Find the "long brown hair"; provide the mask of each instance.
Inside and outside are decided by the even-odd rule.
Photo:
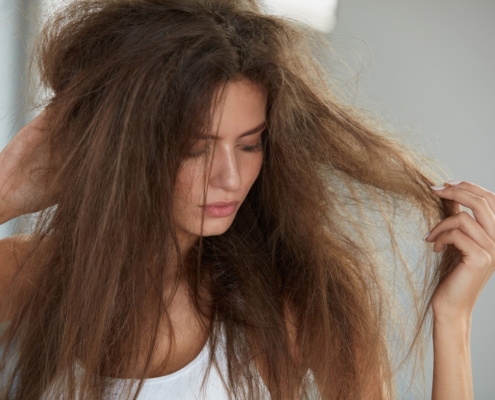
[[[9,383],[2,388],[16,400],[37,399],[49,390],[65,399],[98,399],[104,396],[108,376],[146,378],[162,319],[168,317],[164,287],[169,283],[169,259],[178,259],[175,289],[180,279],[186,279],[197,313],[213,320],[210,339],[215,348],[220,326],[225,326],[229,372],[227,382],[233,398],[260,399],[259,384],[249,366],[255,357],[266,367],[267,387],[273,399],[301,399],[316,387],[322,399],[362,399],[366,389],[370,398],[379,399],[395,392],[394,376],[407,360],[420,360],[431,295],[441,279],[456,263],[458,253],[450,245],[440,258],[420,239],[429,228],[454,212],[452,204],[431,194],[428,186],[443,178],[430,161],[395,134],[387,133],[367,116],[337,98],[328,73],[313,54],[315,42],[325,46],[324,39],[289,20],[265,14],[253,0],[77,0],[50,18],[39,37],[37,57],[42,86],[48,95],[44,104],[50,113],[45,143],[61,162],[48,192],[58,204],[38,214],[25,259],[20,261],[19,272],[29,267],[30,292],[19,297],[20,278],[14,281],[4,307],[18,304],[5,337],[7,350],[15,343],[17,360]],[[198,131],[210,126],[216,92],[234,79],[247,79],[265,90],[268,96],[263,167],[230,228],[222,235],[201,238],[182,260],[171,217],[175,177],[188,148]],[[289,337],[287,320],[296,328],[294,340]],[[82,375],[76,377],[75,362],[85,365]],[[143,370],[135,368],[144,353],[147,358]],[[408,314],[397,312],[401,304]],[[211,297],[201,296],[205,287]]]

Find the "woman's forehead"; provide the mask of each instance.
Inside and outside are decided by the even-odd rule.
[[[221,140],[223,135],[228,136],[244,137],[264,129],[266,121],[267,96],[264,90],[256,84],[248,80],[240,80],[227,83],[223,89],[221,98],[217,98],[214,102],[211,117],[204,131],[199,133],[200,139],[212,138],[216,138]]]

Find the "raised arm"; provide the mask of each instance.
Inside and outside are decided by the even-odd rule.
[[[495,194],[481,187],[468,182],[449,182],[444,187],[436,186],[432,188],[439,197],[452,200],[472,210],[474,218],[459,208],[459,213],[444,220],[434,227],[425,240],[434,243],[434,251],[443,251],[447,244],[452,244],[462,252],[461,261],[435,292],[432,303],[434,315],[433,335],[434,363],[432,400],[470,400],[474,398],[473,391],[470,352],[470,334],[472,310],[480,293],[495,270]]]
[[[57,202],[53,199],[47,197],[48,188],[56,182],[54,178],[61,162],[52,155],[45,140],[45,134],[48,118],[48,111],[44,110],[35,118],[18,132],[0,153],[0,225],[23,214],[33,213],[49,207]]]
[[[54,204],[54,200],[47,200],[46,189],[53,181],[53,174],[57,169],[58,161],[56,162],[51,158],[44,141],[47,118],[47,111],[45,110],[17,133],[0,154],[0,224],[22,215],[39,211]],[[0,306],[5,304],[5,297],[8,287],[28,244],[29,235],[14,235],[0,241]],[[10,316],[4,307],[0,307],[0,322],[8,320]],[[38,173],[45,170],[45,173]]]

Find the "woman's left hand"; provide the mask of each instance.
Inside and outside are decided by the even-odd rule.
[[[445,318],[451,320],[457,320],[461,318],[470,318],[476,301],[483,288],[495,270],[495,194],[477,185],[467,182],[463,182],[446,187],[434,186],[434,193],[442,198],[452,200],[473,210],[474,219],[467,212],[461,211],[455,215],[447,218],[435,226],[425,240],[429,242],[434,242],[434,251],[444,251],[446,244],[452,244],[461,251],[462,257],[461,261],[436,290],[432,300],[432,306],[436,318]]]

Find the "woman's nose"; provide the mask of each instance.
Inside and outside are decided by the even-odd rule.
[[[224,149],[217,145],[214,151],[211,174],[209,183],[213,187],[223,188],[224,190],[233,191],[237,190],[242,185],[242,178],[239,167],[237,158],[234,149]]]

